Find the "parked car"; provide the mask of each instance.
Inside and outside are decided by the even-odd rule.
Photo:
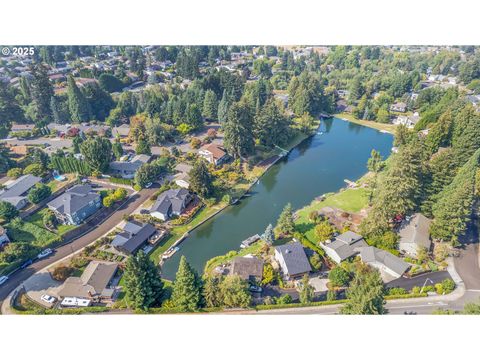
[[[153,184],[154,183],[150,182],[146,184],[145,183],[145,188],[150,188]]]
[[[0,279],[0,285],[4,284],[8,279],[8,276],[1,276]]]
[[[56,302],[58,300],[55,297],[45,294],[41,296],[41,300],[47,303],[52,304]]]
[[[140,214],[145,214],[143,215],[150,214],[150,211],[147,209],[141,209],[140,212]]]
[[[49,248],[46,249],[42,251],[42,252],[38,254],[37,258],[40,259],[44,258],[52,254],[53,252],[53,250]]]
[[[249,287],[249,291],[252,292],[257,293],[261,293],[263,291],[262,287],[254,285],[250,285]]]
[[[20,267],[22,269],[24,269],[33,263],[34,262],[30,259],[26,260]]]

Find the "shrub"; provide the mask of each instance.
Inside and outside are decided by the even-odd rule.
[[[275,273],[273,268],[271,264],[267,263],[264,264],[263,273],[263,277],[261,283],[262,285],[266,285],[271,283],[274,281],[275,277]]]
[[[24,169],[23,173],[26,174],[31,174],[35,176],[40,176],[42,175],[44,171],[43,166],[37,163],[34,163],[29,165]]]
[[[75,256],[77,257],[73,257],[70,262],[70,265],[75,268],[82,268],[89,264],[89,260],[85,258],[80,256]]]
[[[74,270],[72,267],[69,267],[64,265],[60,265],[54,269],[52,273],[52,276],[55,280],[63,282],[64,281],[69,277],[71,276]]]
[[[15,179],[21,176],[23,172],[21,168],[13,168],[9,170],[8,169],[7,176],[10,177],[15,178]]]
[[[284,294],[277,299],[276,304],[288,304],[292,303],[293,299],[292,298],[289,294]]]
[[[197,138],[196,139],[195,137],[191,139],[190,144],[193,149],[197,149],[199,148],[201,144],[201,140]]]
[[[39,203],[43,200],[47,198],[51,195],[51,188],[44,184],[36,184],[35,187],[31,188],[29,192],[28,193],[28,200],[34,204],[38,204]]]
[[[315,252],[312,256],[309,257],[309,261],[311,266],[315,271],[319,271],[321,269],[322,265],[322,260],[319,254]]]
[[[327,301],[333,301],[337,299],[337,292],[333,290],[329,290],[327,293]]]
[[[332,285],[336,287],[346,286],[350,280],[350,275],[348,271],[339,266],[338,266],[334,268],[329,272],[328,278],[331,284]]]
[[[4,201],[0,201],[0,218],[2,218],[7,221],[8,221],[17,216],[19,212],[11,203]]]
[[[455,284],[453,280],[451,279],[444,279],[441,284],[444,292],[445,292],[445,294],[451,293],[455,288]]]
[[[408,293],[408,291],[406,289],[398,287],[393,287],[395,288],[390,288],[388,291],[388,295],[403,295]]]

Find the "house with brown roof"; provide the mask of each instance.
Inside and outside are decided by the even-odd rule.
[[[228,155],[225,150],[224,148],[219,145],[211,143],[211,144],[204,145],[199,151],[198,154],[205,159],[210,163],[216,166],[222,164],[228,160]]]
[[[261,282],[263,274],[263,269],[264,261],[256,257],[250,256],[251,257],[245,256],[247,257],[235,257],[231,263],[230,270],[231,275],[239,275],[242,279],[253,282]]]
[[[105,301],[109,301],[113,299],[116,289],[108,287],[117,271],[118,266],[115,262],[91,261],[85,269],[80,277],[68,277],[58,291],[58,296],[61,298],[69,297],[94,300],[96,302]]]

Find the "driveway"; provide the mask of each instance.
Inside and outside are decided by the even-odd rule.
[[[445,279],[452,279],[448,271],[436,271],[438,272],[427,273],[413,277],[414,278],[408,278],[402,277],[389,282],[386,285],[387,288],[399,287],[404,288],[407,290],[411,290],[414,286],[422,287],[427,280],[427,285],[432,285],[432,283],[426,279],[428,279],[436,283],[442,282]]]
[[[27,268],[18,271],[11,275],[8,281],[0,287],[0,301],[5,300],[9,293],[15,289],[19,285],[33,275],[33,274],[94,242],[116,227],[123,219],[123,215],[129,215],[144,202],[148,199],[158,190],[159,186],[155,183],[151,188],[142,190],[131,197],[131,198],[106,220],[91,231],[70,243],[61,246],[57,248],[52,256],[35,262]]]

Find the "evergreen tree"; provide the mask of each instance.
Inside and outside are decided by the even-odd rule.
[[[112,151],[114,156],[116,160],[119,160],[123,155],[123,149],[122,145],[118,139],[116,139],[113,144],[112,147]]]
[[[255,118],[255,135],[261,144],[266,146],[283,145],[288,140],[290,133],[289,122],[282,109],[278,103],[273,98],[268,100],[260,111],[260,113]]]
[[[142,138],[137,142],[137,145],[135,149],[136,154],[140,154],[151,155],[151,150],[150,146],[148,142]]]
[[[218,106],[218,120],[220,123],[224,123],[227,121],[229,108],[231,104],[229,97],[227,94],[226,90],[224,90],[223,93],[221,100]]]
[[[211,90],[206,90],[205,95],[203,106],[203,113],[202,111],[203,116],[207,119],[212,120],[216,119],[218,115],[218,103],[217,98],[215,92]]]
[[[203,126],[203,121],[201,113],[197,105],[195,104],[190,104],[188,107],[186,114],[186,123],[191,126],[192,129],[198,129]]]
[[[45,126],[52,118],[52,114],[50,106],[51,97],[54,96],[54,92],[53,87],[49,80],[47,70],[43,65],[37,64],[32,69],[31,94],[35,111],[34,118],[35,122],[41,127]]]
[[[346,293],[348,302],[340,309],[340,314],[359,315],[364,315],[368,314],[373,315],[378,315],[386,313],[384,297],[384,287],[383,282],[378,271],[365,265],[357,269],[357,270],[353,279]]]
[[[314,290],[315,290],[313,286],[309,284],[309,278],[307,274],[305,274],[302,279],[300,294],[299,293],[300,302],[303,304],[307,304],[313,301],[314,297]]]
[[[0,138],[6,138],[10,131],[12,122],[22,122],[24,119],[24,115],[23,111],[20,107],[12,93],[9,90],[6,84],[2,81],[0,81]]]
[[[213,178],[209,171],[206,162],[202,159],[198,159],[194,164],[192,168],[189,173],[190,181],[190,189],[196,193],[203,197],[207,197],[211,195],[213,191]]]
[[[97,136],[97,137],[90,138],[83,142],[80,147],[81,153],[85,157],[85,161],[93,171],[103,172],[107,171],[112,155],[112,146],[110,141],[106,138]]]
[[[144,252],[140,250],[137,254],[128,258],[125,269],[124,275],[126,294],[129,305],[135,309],[141,309],[146,310],[151,307],[160,304],[163,293],[163,284],[158,269],[155,265]]]
[[[267,244],[272,245],[275,239],[273,228],[272,224],[269,224],[265,230],[265,231],[262,236],[262,238]]]
[[[472,155],[470,159],[458,172],[453,180],[438,196],[438,200],[433,206],[433,211],[434,219],[430,231],[433,238],[449,241],[456,243],[459,236],[465,232],[467,225],[471,221],[472,209],[475,193],[475,185],[477,170],[480,163],[480,148]]]
[[[77,123],[89,120],[90,118],[90,110],[88,102],[84,95],[77,86],[74,79],[72,75],[68,75],[67,85],[68,105],[72,122],[77,122]]]
[[[243,101],[232,104],[228,113],[228,119],[224,126],[224,143],[225,147],[229,153],[231,155],[236,159],[246,156],[248,156],[252,154],[254,150],[253,122],[250,110],[246,102]]]
[[[57,100],[56,100],[55,96],[52,96],[50,102],[50,106],[52,114],[52,117],[54,122],[59,124],[63,123],[63,121],[60,107]]]
[[[196,272],[189,265],[184,256],[182,256],[180,260],[179,266],[173,286],[173,290],[171,299],[175,307],[182,311],[196,311],[200,306],[202,299],[202,292],[200,280]]]
[[[284,208],[278,219],[277,226],[278,229],[281,234],[290,234],[294,232],[295,226],[293,218],[293,214],[292,207],[290,203],[288,203]]]
[[[208,307],[220,307],[223,303],[220,290],[220,278],[217,276],[210,276],[205,279],[203,292],[203,296],[205,301],[205,305]]]
[[[222,299],[222,305],[227,308],[245,308],[249,306],[251,302],[251,296],[248,290],[248,283],[237,275],[227,275],[221,283],[219,287]]]
[[[374,177],[373,179],[372,190],[370,194],[369,201],[371,204],[371,200],[373,196],[373,194],[376,189],[378,173],[379,173],[383,166],[383,163],[382,158],[379,152],[374,149],[371,151],[371,155],[367,162],[367,167],[369,171],[373,173]]]

